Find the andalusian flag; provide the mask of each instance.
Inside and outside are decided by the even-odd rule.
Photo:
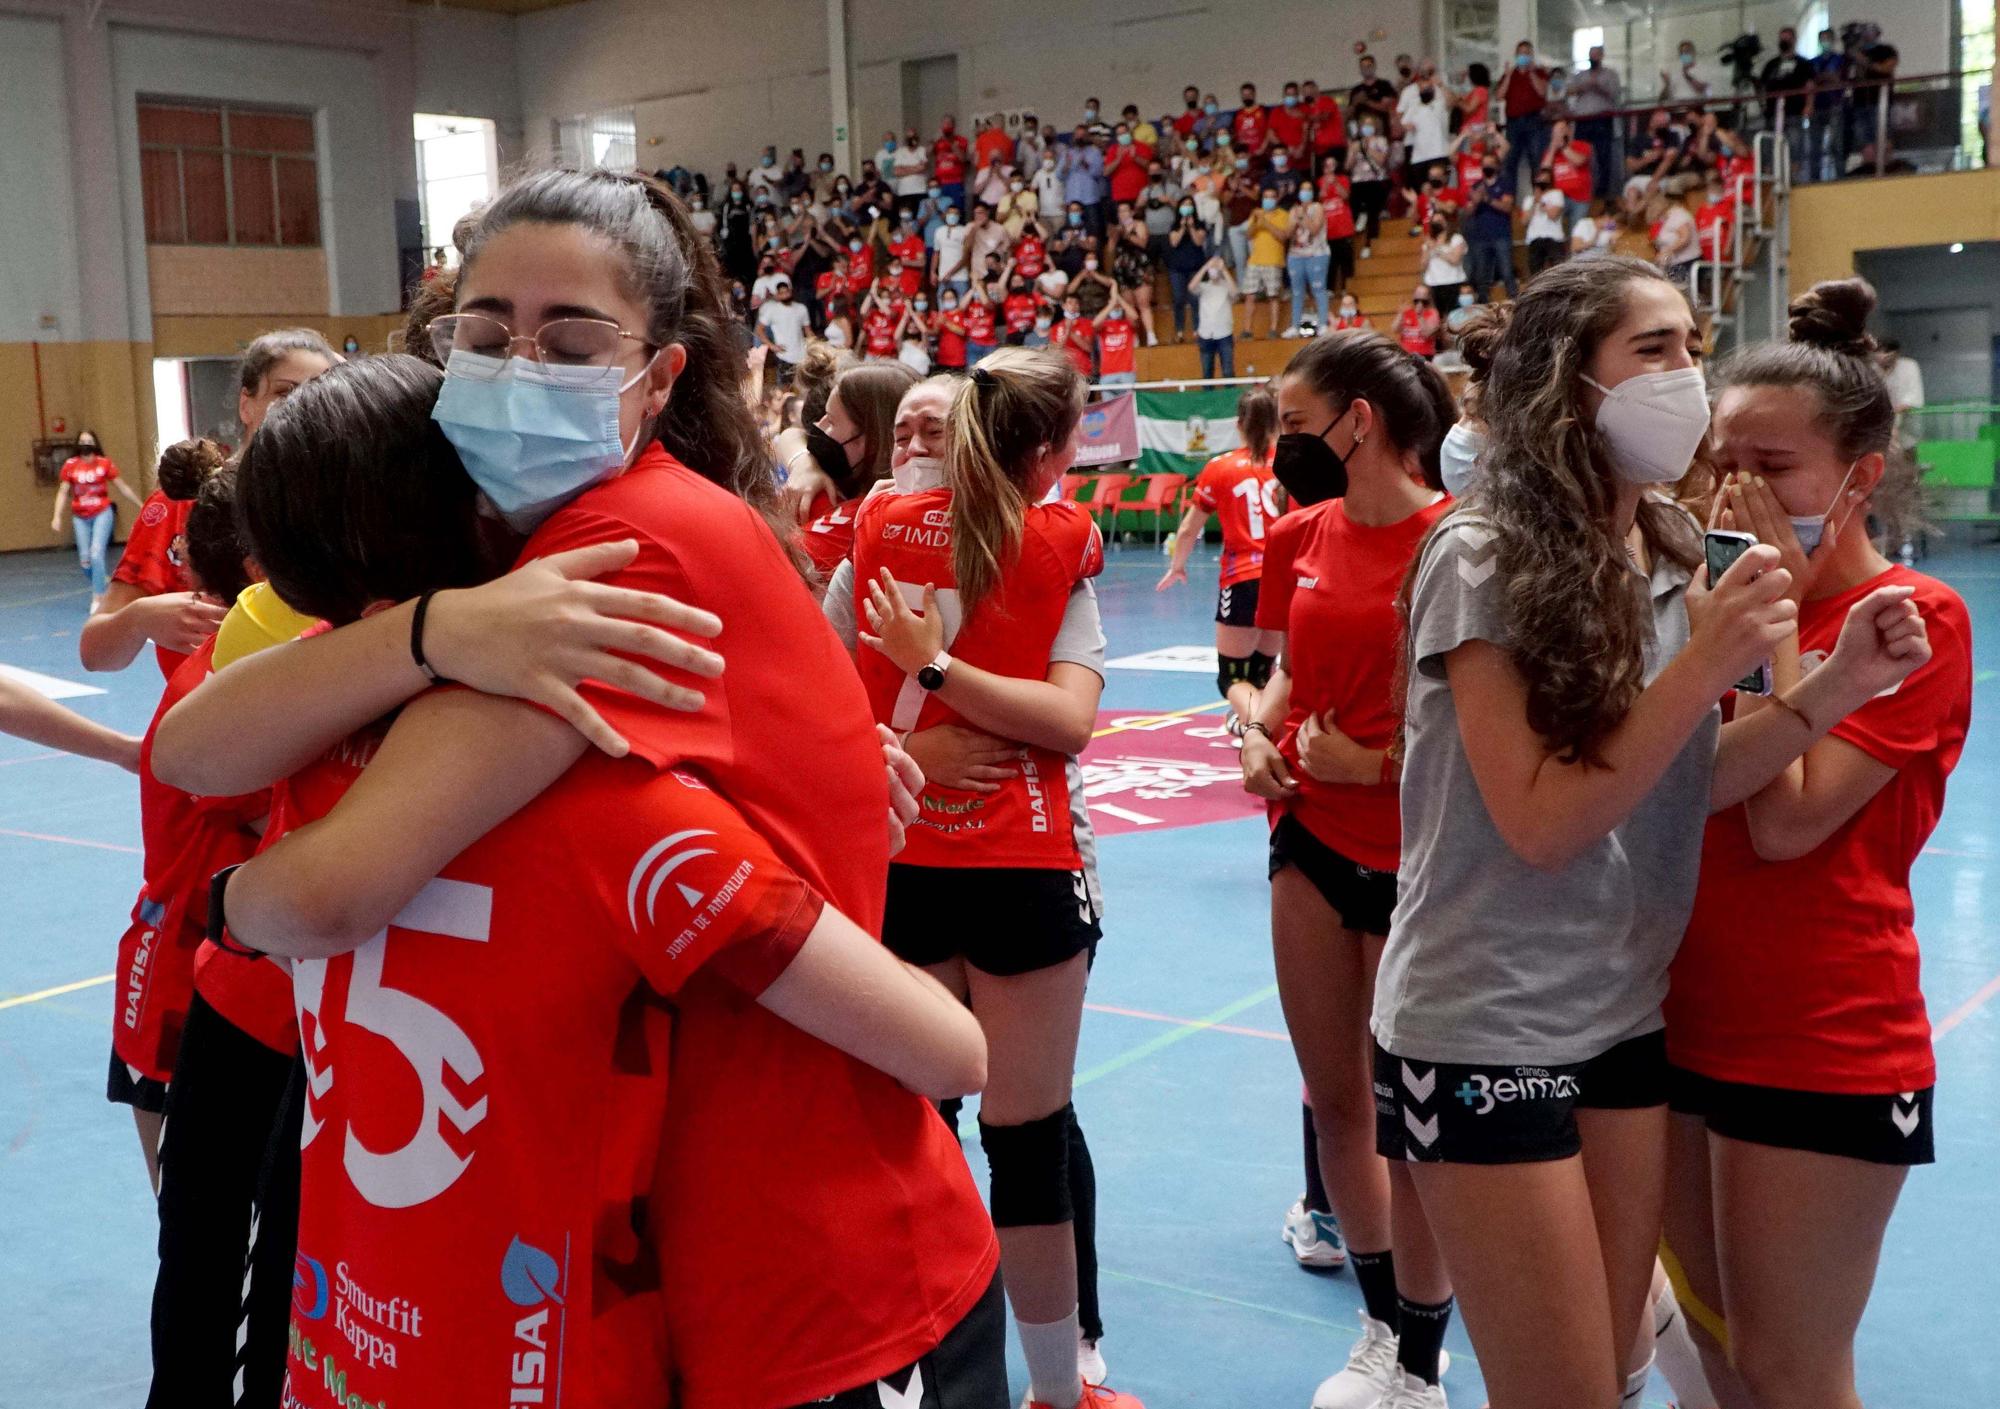
[[[1242,386],[1202,390],[1137,392],[1138,437],[1141,448],[1138,470],[1142,473],[1180,473],[1192,477],[1212,458],[1241,444],[1236,424],[1237,403]]]

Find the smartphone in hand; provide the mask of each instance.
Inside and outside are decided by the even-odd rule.
[[[1731,530],[1711,529],[1703,536],[1709,586],[1711,590],[1742,554],[1759,541],[1752,534]],[[1734,686],[1738,692],[1762,696],[1772,694],[1770,665],[1759,666]]]

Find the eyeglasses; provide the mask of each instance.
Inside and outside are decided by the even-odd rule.
[[[612,321],[583,318],[563,318],[544,323],[531,337],[515,333],[505,322],[480,314],[451,314],[434,319],[428,330],[434,352],[452,375],[488,379],[497,376],[518,343],[530,343],[536,361],[546,368],[605,368],[616,364],[627,341],[636,343],[655,354],[661,345],[626,331]],[[474,357],[453,359],[454,352],[471,353]]]

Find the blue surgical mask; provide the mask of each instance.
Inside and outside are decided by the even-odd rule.
[[[1484,433],[1461,421],[1452,426],[1444,438],[1440,448],[1441,477],[1445,489],[1455,498],[1462,498],[1474,480],[1478,458],[1484,452],[1486,438]]]
[[[526,533],[589,488],[616,474],[629,462],[633,448],[620,440],[620,396],[646,374],[646,368],[628,379],[622,367],[548,368],[530,357],[501,360],[459,350],[453,353],[432,417],[456,450],[470,477],[513,529]]]
[[[1788,516],[1800,548],[1810,557],[1816,550],[1823,539],[1828,520],[1838,511],[1852,477],[1854,467],[1850,466],[1826,511],[1822,514],[1813,516]]]
[[[1067,213],[1067,221],[1070,226],[1075,227],[1080,227],[1083,223],[1083,213],[1078,211],[1071,211]]]
[[[1267,211],[1275,209],[1278,204],[1278,200],[1274,197],[1264,197],[1261,202],[1262,208]]]
[[[1294,108],[1297,104],[1299,100],[1297,95],[1288,94],[1283,96],[1282,102],[1284,107],[1288,109]]]
[[[1212,102],[1204,104],[1203,109],[1204,113],[1209,116],[1215,116],[1218,112],[1218,104]]]
[[[1514,64],[1516,68],[1525,69],[1531,64],[1531,56],[1524,54],[1516,54],[1514,58]]]

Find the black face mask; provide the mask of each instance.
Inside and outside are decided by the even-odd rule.
[[[1273,472],[1295,506],[1304,507],[1345,496],[1348,486],[1348,474],[1344,457],[1326,442],[1325,437],[1343,417],[1337,416],[1320,434],[1296,432],[1279,435],[1275,448]]]
[[[807,447],[814,460],[833,482],[843,496],[851,497],[854,490],[853,484],[857,471],[849,462],[846,449],[847,442],[840,441],[816,424],[806,428]],[[862,437],[858,434],[851,439],[857,440]]]

